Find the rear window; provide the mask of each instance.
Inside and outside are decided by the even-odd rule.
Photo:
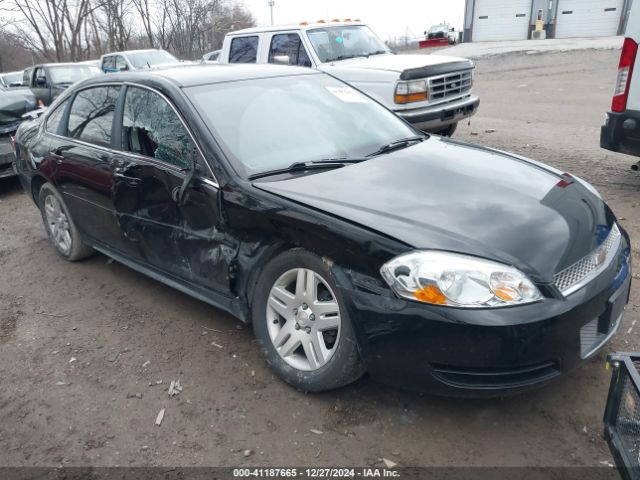
[[[259,40],[258,36],[251,36],[249,37],[237,37],[232,39],[231,44],[229,60],[229,63],[256,63],[257,57],[258,40]]]

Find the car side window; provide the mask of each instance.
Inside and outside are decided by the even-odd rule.
[[[28,86],[32,85],[31,84],[31,74],[32,70],[30,69],[25,69],[23,73],[23,85]]]
[[[118,55],[116,58],[115,67],[116,71],[124,71],[128,70],[128,66],[123,56]]]
[[[299,35],[296,33],[290,33],[288,34],[279,34],[272,37],[269,55],[269,63],[279,63],[277,57],[288,57],[288,64],[307,67],[311,67],[312,65],[308,55]]]
[[[102,62],[102,70],[105,72],[111,72],[115,71],[115,66],[114,57],[112,56],[104,56]]]
[[[122,128],[122,147],[125,151],[153,158],[181,168],[186,168],[190,166],[196,149],[192,140],[177,114],[164,98],[153,91],[137,87],[128,87],[125,98]]]
[[[46,73],[44,68],[43,67],[39,67],[35,69],[34,80],[34,86],[39,87],[37,86],[42,87],[46,85],[47,83]]]
[[[258,36],[251,36],[247,37],[237,37],[232,39],[230,48],[229,63],[256,63],[257,60]]]
[[[68,104],[68,100],[66,100],[59,105],[58,105],[52,113],[48,115],[45,126],[45,130],[50,133],[56,134],[60,133],[60,125],[62,121],[67,104]]]
[[[77,93],[71,106],[68,125],[68,136],[77,139],[100,146],[109,147],[111,143],[112,122],[116,104],[121,86],[101,86],[86,89]]]

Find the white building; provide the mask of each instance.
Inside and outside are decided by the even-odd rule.
[[[540,21],[546,38],[590,37],[619,35],[624,32],[625,23],[633,0],[466,0],[465,10],[464,41],[526,40],[535,37],[533,33],[536,27],[536,20]]]

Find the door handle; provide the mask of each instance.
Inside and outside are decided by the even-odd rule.
[[[54,160],[57,164],[61,164],[64,159],[64,156],[59,152],[62,152],[58,149],[49,152],[49,156],[54,159]]]
[[[141,178],[132,177],[124,175],[121,173],[116,172],[114,175],[115,178],[130,186],[136,186],[140,185],[142,182]]]

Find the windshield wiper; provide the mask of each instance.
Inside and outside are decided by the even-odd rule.
[[[304,162],[296,162],[287,167],[264,172],[257,173],[250,176],[248,180],[252,180],[268,176],[307,170],[318,169],[339,168],[349,164],[359,163],[368,159],[366,158],[326,158],[328,159],[323,159]]]
[[[367,157],[371,157],[397,150],[405,148],[418,142],[424,141],[428,137],[424,136],[417,135],[415,136],[409,137],[397,140],[381,147],[373,153],[367,155]]]

